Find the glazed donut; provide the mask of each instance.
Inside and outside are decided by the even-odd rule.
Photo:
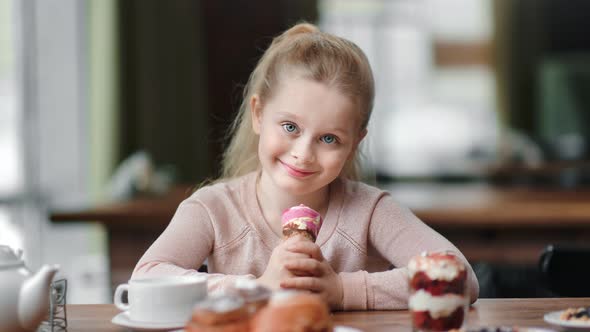
[[[249,331],[250,315],[244,302],[241,298],[231,295],[223,294],[217,296],[211,297],[203,301],[196,304],[191,315],[191,319],[185,327],[186,331],[191,332],[245,332]]]
[[[318,295],[298,292],[283,292],[275,293],[271,299],[268,305],[261,310],[253,317],[250,328],[252,332],[329,332],[333,331],[333,323],[328,306]]]

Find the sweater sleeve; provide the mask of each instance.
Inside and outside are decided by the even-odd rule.
[[[213,250],[215,243],[215,230],[211,222],[211,218],[205,205],[192,196],[180,204],[170,223],[164,231],[148,249],[137,263],[132,275],[132,279],[153,276],[176,275],[205,275],[208,279],[208,288],[210,292],[225,288],[238,278],[248,278],[255,279],[254,275],[230,275],[201,273],[197,271]]]
[[[407,264],[412,257],[424,251],[434,252],[447,250],[456,254],[465,262],[468,272],[468,293],[472,303],[477,299],[479,292],[479,285],[472,268],[463,255],[452,243],[417,218],[409,209],[401,207],[388,195],[383,195],[376,205],[369,226],[369,241],[379,254],[393,264],[395,268],[382,272],[369,273],[365,271],[361,271],[350,273],[340,273],[343,287],[343,310],[377,310],[406,309],[409,295]]]

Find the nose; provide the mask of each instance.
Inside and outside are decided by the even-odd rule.
[[[313,150],[312,139],[306,139],[301,137],[295,141],[291,148],[290,155],[296,160],[301,163],[306,164],[311,163],[315,161],[315,154]]]

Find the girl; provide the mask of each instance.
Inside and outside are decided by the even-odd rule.
[[[320,31],[312,24],[297,24],[275,39],[262,57],[249,79],[240,111],[231,129],[232,139],[224,155],[222,180],[200,189],[180,205],[170,224],[139,261],[132,277],[174,274],[199,274],[196,269],[208,258],[209,291],[222,290],[239,278],[251,278],[273,289],[284,288],[306,290],[320,294],[334,310],[407,309],[408,291],[406,265],[410,258],[424,251],[452,251],[464,259],[457,248],[394,201],[388,193],[358,182],[357,147],[367,132],[367,126],[373,105],[374,81],[368,61],[362,51],[352,42]],[[296,237],[282,241],[280,216],[283,210],[302,203],[318,211],[325,219],[315,243]],[[478,282],[467,261],[469,292],[472,302],[478,297]]]

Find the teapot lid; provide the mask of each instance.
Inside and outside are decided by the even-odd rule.
[[[0,245],[0,268],[5,267],[9,267],[23,264],[23,262],[20,256],[21,256],[22,252],[23,251],[19,250],[15,253],[9,246],[4,245]]]

